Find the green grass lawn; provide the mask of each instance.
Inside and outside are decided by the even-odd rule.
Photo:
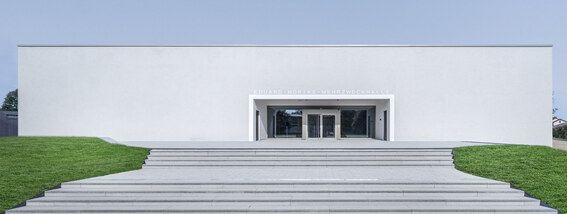
[[[564,213],[567,213],[567,152],[543,146],[511,145],[491,145],[489,146],[474,146],[457,148],[453,149],[456,168],[464,172],[482,177],[488,178],[510,183],[515,186]]]
[[[140,169],[150,149],[131,147],[107,143],[97,138],[77,137],[0,137],[0,213],[60,183],[65,182],[137,169]]]

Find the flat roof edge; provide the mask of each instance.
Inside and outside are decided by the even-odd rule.
[[[223,44],[215,45],[68,45],[52,44],[48,45],[32,44],[26,44],[24,45],[18,45],[18,47],[553,47],[553,45],[547,44],[533,44],[529,45],[525,44],[494,45],[394,45],[375,45],[355,44],[333,45],[292,45],[294,44],[286,45],[269,45],[247,44],[243,44],[221,45]]]

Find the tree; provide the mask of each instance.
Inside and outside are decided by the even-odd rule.
[[[6,96],[2,105],[1,110],[8,111],[17,111],[18,109],[18,89],[9,92]]]

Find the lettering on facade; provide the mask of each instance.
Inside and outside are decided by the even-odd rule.
[[[340,89],[318,90],[312,90],[292,89],[266,89],[262,90],[253,90],[253,94],[265,95],[272,94],[294,94],[292,95],[301,94],[315,94],[319,95],[320,94],[324,95],[326,94],[335,95],[333,94],[347,95],[376,94],[387,94],[390,92],[387,90],[371,90],[349,89]]]

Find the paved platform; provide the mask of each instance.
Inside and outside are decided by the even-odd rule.
[[[487,181],[487,179],[482,178],[461,172],[452,168],[427,168],[423,167],[409,168],[396,168],[394,167],[382,168],[350,167],[335,167],[331,168],[319,167],[315,168],[311,167],[277,168],[220,168],[216,167],[183,169],[174,169],[164,168],[146,169],[120,173],[112,175],[81,180],[81,183],[96,182],[150,182],[155,181],[176,183],[177,182],[225,181],[371,181],[394,182],[411,182],[415,181],[426,182],[442,182],[446,181],[457,182],[464,182]]]
[[[552,147],[554,148],[563,150],[567,151],[567,140],[563,139],[559,139],[555,138],[554,137]]]
[[[483,145],[495,144],[496,143],[474,142],[452,141],[384,141],[373,139],[360,138],[362,139],[344,139],[340,140],[328,139],[315,140],[279,139],[270,139],[252,142],[244,141],[121,141],[117,143],[132,146],[136,146],[150,148],[450,148],[466,146]]]

